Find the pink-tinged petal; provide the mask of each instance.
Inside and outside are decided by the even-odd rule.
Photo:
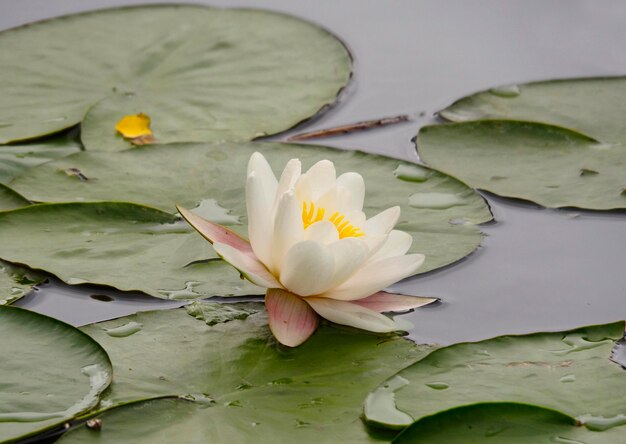
[[[382,291],[362,299],[353,301],[351,302],[381,313],[388,312],[399,312],[406,311],[436,302],[437,298],[411,296],[398,294],[389,293]]]
[[[409,234],[403,231],[396,230],[392,230],[389,234],[383,245],[370,257],[369,261],[375,261],[391,257],[400,256],[406,254],[410,247],[413,241],[413,237]]]
[[[234,267],[247,279],[256,285],[267,288],[282,288],[282,286],[278,281],[256,257],[252,254],[247,254],[236,249],[229,245],[216,242],[212,246],[220,257]]]
[[[373,310],[350,302],[334,300],[325,298],[312,297],[304,299],[320,316],[332,322],[374,332],[389,332],[396,331],[401,329],[393,320]]]
[[[250,243],[233,231],[221,225],[214,223],[199,216],[184,207],[177,206],[178,211],[185,220],[207,240],[211,243],[217,242],[228,245],[242,252],[249,254],[253,254]]]
[[[337,178],[337,186],[346,190],[349,193],[339,193],[340,201],[338,204],[341,212],[344,213],[356,210],[361,211],[363,207],[365,191],[365,186],[363,178],[360,174],[353,172],[349,172],[341,175]]]
[[[305,240],[292,246],[283,259],[283,265],[280,271],[280,280],[286,289],[300,296],[310,296],[320,293],[323,289],[328,288],[328,284],[332,280],[334,272],[334,258],[330,250],[327,246],[315,241]]]
[[[338,287],[318,296],[346,301],[350,301],[362,299],[377,292],[398,281],[414,274],[422,264],[424,260],[424,255],[418,254],[411,254],[402,256],[387,258],[373,262],[369,262]]]
[[[301,344],[311,336],[318,326],[318,316],[303,299],[287,291],[279,289],[269,289],[266,294],[265,303],[268,315],[269,325],[270,329],[275,337],[282,344],[291,347],[295,347]]]
[[[369,235],[379,235],[388,234],[396,224],[400,216],[400,207],[396,206],[383,211],[382,212],[367,220],[365,224],[365,232]]]
[[[291,247],[296,243],[303,240],[304,236],[304,229],[302,221],[302,208],[293,191],[288,191],[280,197],[276,208],[276,212],[274,222],[274,227],[272,251],[272,263],[276,265],[276,269],[281,269],[284,257]]]

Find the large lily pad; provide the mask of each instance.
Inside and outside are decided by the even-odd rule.
[[[482,235],[476,224],[491,220],[492,216],[485,201],[473,190],[457,180],[433,170],[405,162],[355,151],[345,151],[315,146],[269,143],[208,145],[194,144],[177,144],[136,148],[111,156],[106,153],[84,152],[31,169],[11,184],[32,200],[46,202],[120,200],[130,200],[174,213],[176,203],[191,208],[200,205],[206,216],[217,222],[231,225],[233,229],[247,236],[244,184],[248,159],[254,151],[262,152],[278,174],[290,158],[300,158],[306,169],[319,159],[330,159],[335,163],[338,173],[356,171],[362,174],[366,182],[365,211],[369,218],[381,210],[396,205],[402,206],[402,215],[398,228],[412,234],[414,238],[412,251],[426,254],[426,262],[420,272],[425,272],[454,262],[469,254],[481,243]],[[88,180],[83,180],[65,173],[69,169],[80,170]]]
[[[120,149],[127,146],[115,132],[115,125],[125,114],[142,112],[151,116],[154,134],[159,142],[182,141],[248,140],[258,136],[282,131],[311,116],[333,100],[350,77],[350,58],[344,46],[334,37],[324,30],[295,18],[267,11],[218,9],[187,5],[165,5],[112,9],[62,17],[0,33],[0,95],[3,99],[0,108],[0,143],[31,138],[55,132],[84,121],[82,139],[88,149]]]
[[[601,433],[590,430],[574,418],[560,412],[532,405],[509,403],[483,403],[459,407],[420,419],[405,430],[392,442],[396,444],[408,443],[451,444],[477,444],[487,441],[491,444],[559,443],[566,444],[604,444],[624,442],[625,428],[613,428]]]
[[[0,211],[12,210],[14,209],[23,207],[31,204],[31,202],[11,188],[4,184],[0,183]]]
[[[218,443],[235,442],[369,442],[370,438],[359,418],[363,396],[378,382],[424,354],[428,347],[415,345],[396,335],[378,335],[324,325],[303,345],[295,349],[283,348],[271,337],[262,303],[232,304],[226,315],[239,308],[246,319],[210,325],[194,317],[207,311],[197,302],[189,309],[192,317],[183,309],[141,313],[121,319],[87,326],[82,329],[103,345],[114,362],[115,380],[101,405],[106,406],[163,395],[185,395],[196,400],[196,405],[174,400],[168,400],[123,406],[104,414],[102,431],[96,432],[85,430],[69,433],[61,442],[105,441],[112,442],[121,437],[128,442],[206,442]],[[130,322],[143,325],[141,330],[127,337],[112,337],[106,332]],[[210,311],[219,314],[222,305]]]
[[[46,162],[78,152],[81,148],[78,142],[64,138],[56,138],[48,140],[26,144],[9,145],[0,147],[0,183],[7,183],[27,169]]]
[[[0,356],[0,373],[2,377],[2,389],[0,393],[0,441],[23,438],[59,424],[87,411],[98,403],[99,396],[111,381],[112,367],[106,352],[90,337],[71,326],[51,318],[19,308],[0,306]]]
[[[624,322],[588,327],[566,332],[533,334],[522,336],[504,336],[476,343],[464,343],[436,350],[425,358],[400,372],[369,395],[365,410],[366,420],[373,425],[392,428],[402,428],[419,419],[457,406],[480,402],[512,402],[533,404],[558,410],[568,415],[577,417],[591,428],[606,425],[616,426],[626,422],[626,374],[622,368],[609,360],[614,343],[624,335]]]
[[[32,291],[34,285],[41,283],[47,278],[41,273],[8,263],[0,260],[0,305],[7,305],[11,304]]]
[[[463,98],[439,113],[442,117],[454,121],[463,121],[485,119],[503,119],[539,122],[560,126],[586,135],[604,143],[626,142],[626,127],[623,122],[624,103],[626,102],[626,77],[604,78],[570,79],[538,82],[504,88],[496,88]]]
[[[548,207],[576,207],[600,210],[626,208],[626,144],[602,144],[581,134],[558,127],[536,123],[486,120],[482,121],[430,126],[422,128],[416,140],[421,158],[428,164],[454,176],[474,187],[490,191],[503,196],[526,199]]]
[[[11,262],[27,264],[32,268],[46,270],[69,284],[93,283],[107,285],[123,290],[139,290],[156,297],[172,299],[191,299],[211,296],[257,294],[263,290],[241,279],[234,269],[218,258],[210,246],[183,221],[168,213],[138,205],[118,202],[114,203],[92,203],[46,204],[36,205],[8,212],[0,212],[0,257]]]

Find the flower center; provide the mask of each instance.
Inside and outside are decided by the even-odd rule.
[[[312,224],[319,221],[327,220],[334,224],[337,229],[340,239],[348,237],[360,237],[366,234],[359,228],[351,224],[349,220],[346,219],[344,215],[337,212],[333,213],[328,219],[325,219],[325,208],[316,208],[314,202],[306,203],[308,202],[303,202],[302,217],[304,228],[305,230]]]

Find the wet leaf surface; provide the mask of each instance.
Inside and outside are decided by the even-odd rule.
[[[0,183],[0,211],[5,211],[23,207],[31,204],[30,201],[8,186]]]
[[[566,332],[533,334],[522,336],[504,336],[476,343],[462,343],[437,350],[394,376],[370,395],[366,403],[365,416],[370,425],[400,429],[410,424],[410,417],[416,420],[457,406],[481,402],[512,402],[533,404],[557,410],[586,422],[589,428],[597,428],[597,424],[613,420],[614,425],[619,425],[619,418],[626,420],[626,405],[623,400],[626,395],[626,374],[622,368],[609,360],[613,346],[624,334],[624,322],[588,327]]]
[[[322,325],[309,341],[295,349],[280,347],[271,335],[262,303],[239,303],[228,308],[216,304],[211,312],[236,309],[252,313],[244,320],[235,320],[210,326],[188,314],[185,309],[141,313],[118,320],[86,326],[82,329],[104,346],[114,362],[115,380],[100,406],[105,407],[124,402],[166,395],[187,395],[195,404],[178,400],[154,401],[123,406],[102,415],[102,430],[96,433],[83,428],[66,435],[60,442],[102,441],[166,442],[367,442],[371,440],[360,419],[362,398],[375,384],[424,354],[430,348],[416,345],[396,335],[380,335]],[[142,330],[124,338],[112,337],[104,330],[134,321],[143,325]],[[207,311],[206,303],[196,303],[190,312]]]
[[[29,168],[36,166],[54,159],[57,159],[80,151],[80,144],[75,141],[69,140],[65,137],[59,137],[46,140],[24,144],[8,145],[0,147],[0,183],[8,184],[13,179]]]
[[[112,367],[107,355],[95,341],[75,328],[54,319],[19,308],[0,306],[0,356],[0,372],[2,376],[2,389],[0,393],[0,441],[19,439],[62,423],[90,409],[98,403],[99,396],[111,381]]]
[[[398,444],[407,443],[428,443],[465,444],[489,442],[491,444],[516,444],[539,443],[581,444],[605,444],[622,442],[626,431],[622,428],[614,428],[602,433],[592,431],[577,423],[576,419],[554,410],[531,405],[510,403],[483,403],[454,408],[431,416],[425,417],[414,423],[399,435],[393,442]]]
[[[0,260],[0,305],[7,305],[11,304],[32,291],[33,286],[42,282],[47,278],[44,274],[15,265]]]
[[[35,269],[46,270],[71,285],[90,283],[106,285],[127,291],[138,290],[158,298],[184,300],[215,296],[259,294],[264,290],[241,279],[235,269],[218,258],[210,246],[182,220],[168,213],[135,204],[115,202],[101,203],[40,204],[9,212],[0,212],[0,257],[13,262],[26,264]]]
[[[613,77],[546,81],[496,88],[463,98],[439,113],[443,117],[453,121],[466,123],[422,128],[417,141],[420,155],[425,162],[459,178],[475,188],[480,188],[504,196],[530,200],[546,207],[577,207],[597,210],[626,209],[624,173],[626,169],[626,131],[621,117],[626,99],[626,77]]]
[[[296,18],[266,11],[217,9],[187,5],[154,5],[105,10],[57,18],[0,33],[0,95],[4,98],[0,107],[0,143],[46,135],[82,122],[82,139],[87,149],[119,150],[131,145],[115,132],[116,125],[125,115],[143,113],[151,116],[155,136],[160,142],[186,141],[246,140],[284,130],[311,116],[333,100],[350,78],[351,60],[344,46],[328,32]]]
[[[552,126],[536,123],[486,120],[424,127],[418,135],[417,144],[421,159],[430,165],[456,177],[472,186],[504,196],[530,200],[546,207],[576,207],[600,210],[626,208],[626,197],[621,193],[625,185],[626,157],[626,144],[602,144],[579,133]]]
[[[590,78],[543,81],[519,85],[510,85],[507,89],[496,88],[469,96],[461,99],[439,113],[444,118],[458,122],[485,119],[504,119],[537,122],[564,127],[573,131],[582,133],[601,142],[610,143],[626,142],[626,128],[623,124],[622,116],[626,99],[626,77],[609,77],[605,78]]]
[[[419,272],[425,272],[454,262],[471,253],[481,243],[482,235],[476,224],[489,221],[492,217],[487,205],[480,195],[459,181],[433,170],[406,162],[355,151],[346,151],[316,146],[273,143],[246,143],[240,144],[178,144],[142,147],[111,155],[107,153],[84,152],[31,170],[12,183],[16,188],[34,201],[75,201],[130,200],[174,213],[176,204],[201,211],[203,216],[218,223],[230,225],[232,229],[247,237],[245,194],[246,165],[251,154],[255,151],[262,152],[278,174],[290,158],[300,158],[305,169],[322,159],[334,161],[338,174],[355,170],[363,175],[366,185],[365,212],[368,218],[387,208],[399,204],[402,214],[397,228],[412,234],[414,241],[411,251],[426,254],[426,262]],[[93,180],[82,181],[74,176],[58,173],[74,167]],[[467,223],[452,225],[450,220],[461,220]]]

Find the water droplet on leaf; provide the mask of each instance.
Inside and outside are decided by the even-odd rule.
[[[447,383],[441,382],[433,382],[431,383],[426,383],[425,385],[435,390],[444,390],[449,388],[449,386]]]
[[[418,165],[400,164],[394,171],[394,175],[399,179],[412,182],[423,182],[427,180],[430,173],[430,171]]]
[[[105,333],[112,337],[127,337],[132,335],[140,331],[143,327],[143,325],[135,321],[131,321],[123,325],[113,328],[107,329],[103,329]]]
[[[365,403],[365,416],[377,422],[393,428],[399,428],[408,426],[413,422],[413,418],[409,415],[396,407],[395,398],[395,392],[401,388],[409,384],[408,380],[397,375],[392,378],[384,385],[371,392],[367,397]]]
[[[604,431],[617,426],[626,425],[626,415],[622,414],[617,415],[612,417],[607,418],[602,416],[584,415],[577,418],[584,426],[590,430],[595,431]]]
[[[570,375],[566,375],[560,378],[560,382],[564,383],[568,383],[575,382],[576,378],[574,374],[568,374]]]
[[[434,192],[432,193],[415,193],[409,197],[409,205],[415,208],[442,209],[445,209],[460,205],[464,205],[464,201],[458,195],[447,193],[438,193]]]
[[[493,88],[488,91],[495,96],[506,98],[512,98],[516,97],[520,95],[520,89],[518,85],[506,85],[494,88]]]

